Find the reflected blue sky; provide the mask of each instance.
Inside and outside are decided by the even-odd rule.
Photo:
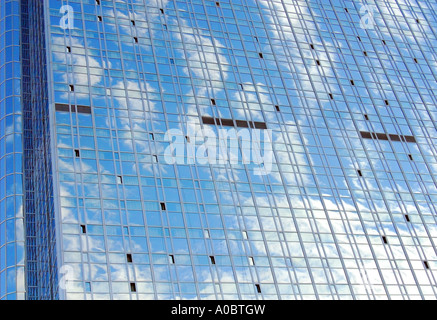
[[[257,0],[193,1],[148,0],[96,1],[87,0],[67,1],[74,12],[74,29],[62,28],[60,8],[66,1],[45,1],[49,83],[48,87],[51,112],[56,229],[59,237],[57,255],[59,267],[69,265],[68,286],[59,290],[62,299],[436,299],[436,177],[437,169],[435,136],[436,104],[436,5],[431,1],[398,0],[366,1],[374,10],[374,28],[362,29],[362,2]],[[202,144],[196,137],[220,132],[221,126],[201,123],[203,117],[265,123],[265,140],[239,141],[240,151],[272,144],[273,156],[269,174],[259,175],[246,163],[213,163],[187,162],[166,163],[164,155],[171,142],[168,131],[179,132],[181,140]],[[3,224],[0,253],[0,297],[24,295],[22,279],[24,260],[19,254],[5,265],[6,252],[23,249],[22,213],[18,184],[9,183],[20,171],[19,164],[21,124],[20,112],[13,113],[6,102],[0,146],[6,152],[0,163],[4,184],[0,191],[7,206],[0,220]],[[414,136],[418,143],[378,139],[363,139],[360,132]],[[6,67],[6,100],[20,92],[12,76],[21,77]],[[92,114],[79,111],[56,111],[53,105],[91,106]],[[15,210],[9,209],[7,199],[15,197]],[[7,276],[18,284],[5,285]]]

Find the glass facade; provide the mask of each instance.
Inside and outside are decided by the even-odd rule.
[[[48,92],[45,43],[44,5],[41,1],[21,0],[21,43],[22,81],[23,129],[24,179],[24,211],[26,230],[26,299],[56,299],[58,290],[55,223],[53,197],[53,184],[51,154],[51,138],[49,116]]]
[[[0,299],[23,299],[25,295],[25,236],[23,205],[23,156],[22,139],[23,135],[22,122],[21,85],[20,38],[20,1],[0,0],[0,7]]]
[[[437,299],[437,220],[437,81],[437,4],[430,0],[329,1],[317,0],[81,0],[1,1],[1,43],[0,202],[0,298],[63,299]],[[26,182],[24,210],[22,179]],[[23,49],[20,59],[20,29]]]

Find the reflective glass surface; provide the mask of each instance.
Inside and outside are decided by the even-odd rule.
[[[23,299],[25,295],[25,248],[23,202],[23,176],[22,119],[21,90],[20,35],[20,1],[10,1],[0,0],[0,7],[0,299]]]
[[[47,126],[47,143],[41,153],[47,166],[40,171],[48,179],[36,201],[49,204],[48,230],[34,237],[50,256],[42,254],[40,265],[48,280],[41,282],[33,297],[72,299],[437,299],[437,224],[436,54],[437,6],[433,0],[326,1],[320,0],[224,0],[220,1],[186,0],[44,0],[44,14],[48,91],[36,91],[47,95],[49,115],[39,117]],[[23,268],[23,232],[23,214],[19,209],[22,202],[20,143],[12,142],[21,138],[19,73],[14,66],[20,56],[3,53],[19,45],[15,32],[1,32],[2,43],[12,43],[0,52],[2,99],[0,129],[1,164],[0,249],[0,287],[2,299],[24,293]],[[1,1],[2,30],[19,30],[18,1]],[[44,261],[57,264],[44,269]],[[50,285],[56,282],[60,293]]]
[[[23,155],[24,207],[26,247],[26,299],[33,300],[41,300],[56,299],[58,290],[55,223],[53,196],[53,184],[51,154],[52,146],[50,128],[46,61],[45,38],[44,4],[40,1],[21,0],[21,39],[22,87],[21,91],[23,116]]]

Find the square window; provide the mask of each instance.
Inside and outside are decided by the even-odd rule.
[[[132,292],[136,292],[136,284],[134,283],[130,283],[130,291]]]
[[[249,265],[254,266],[255,264],[254,258],[253,257],[249,257]]]
[[[175,264],[175,259],[174,255],[169,255],[169,263],[171,264]]]

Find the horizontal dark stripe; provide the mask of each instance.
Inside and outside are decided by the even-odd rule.
[[[236,123],[237,127],[243,127],[248,128],[249,126],[248,122],[246,121],[240,120],[236,120]]]
[[[388,140],[395,141],[400,141],[412,143],[416,143],[417,142],[415,137],[413,136],[398,135],[394,134],[377,133],[371,132],[361,131],[360,133],[362,138],[367,139],[374,139],[388,141]]]
[[[382,140],[386,140],[388,141],[389,139],[387,135],[388,134],[376,133],[377,139]]]
[[[231,126],[233,127],[234,125],[234,121],[231,119],[220,119],[220,124],[221,122],[222,126]]]
[[[394,141],[401,141],[401,137],[398,135],[391,134],[389,135],[391,140]]]
[[[76,106],[76,112],[78,113],[82,113],[91,114],[91,108],[86,106]]]
[[[211,117],[202,117],[202,120],[203,124],[215,124],[215,119]]]
[[[267,129],[267,127],[266,123],[262,122],[254,122],[255,128],[260,129]]]
[[[229,119],[222,119],[205,116],[203,116],[202,119],[202,123],[212,125],[216,124],[220,124],[223,126],[234,126],[242,128],[250,128],[263,129],[267,129],[267,127],[266,123],[262,122],[250,122],[243,120],[237,120]]]
[[[69,105],[63,104],[56,104],[55,107],[56,111],[69,112],[70,110],[70,109]]]
[[[55,104],[55,109],[56,111],[65,112],[75,112],[80,113],[91,114],[91,107],[87,106],[75,105],[71,105],[71,109],[70,110],[70,106],[66,104]]]
[[[417,142],[414,136],[403,136],[406,142],[416,143]]]
[[[372,134],[369,132],[360,132],[362,137],[363,138],[368,139],[372,139]]]

